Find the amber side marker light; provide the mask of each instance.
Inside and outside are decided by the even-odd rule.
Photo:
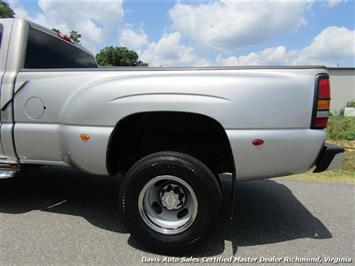
[[[315,101],[312,119],[311,129],[323,129],[327,127],[330,107],[330,85],[329,78],[328,74],[321,74],[317,76],[315,94]]]
[[[86,142],[90,139],[90,135],[88,134],[81,134],[80,136],[80,140],[84,142]]]

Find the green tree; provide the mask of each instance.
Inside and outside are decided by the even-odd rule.
[[[80,38],[83,36],[76,31],[72,30],[70,33],[70,38],[74,41],[78,43],[80,43]]]
[[[8,3],[2,0],[0,0],[0,18],[14,18],[15,14],[13,10],[11,8]]]
[[[143,62],[139,60],[139,56],[138,55],[135,51],[127,49],[126,47],[116,47],[110,46],[103,49],[96,55],[96,59],[99,65],[104,66],[148,66],[148,64]]]

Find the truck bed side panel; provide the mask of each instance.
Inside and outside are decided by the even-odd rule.
[[[135,113],[160,111],[190,112],[206,115],[216,120],[226,129],[233,150],[237,171],[241,171],[239,178],[243,179],[277,175],[307,170],[312,165],[324,139],[324,131],[309,130],[313,104],[315,75],[326,70],[316,69],[258,69],[220,70],[161,71],[80,71],[76,72],[62,71],[20,72],[17,79],[15,102],[15,116],[17,127],[15,132],[16,146],[22,148],[17,150],[21,160],[35,156],[38,161],[45,160],[47,154],[39,148],[34,155],[31,145],[25,145],[20,137],[28,131],[20,124],[51,124],[64,126],[65,142],[53,132],[49,142],[57,142],[47,146],[55,152],[63,152],[61,158],[67,163],[91,172],[107,174],[101,170],[105,168],[105,160],[95,167],[98,171],[93,171],[88,165],[96,165],[95,154],[103,154],[108,148],[87,142],[87,151],[92,155],[92,162],[82,160],[68,151],[68,147],[80,143],[78,128],[113,128],[121,119]],[[26,102],[32,97],[40,98],[46,108],[42,116],[36,119],[29,117],[26,108]],[[266,144],[257,150],[249,145],[253,137],[266,138]],[[104,142],[109,138],[110,131],[92,130]],[[261,166],[247,169],[251,164],[246,162],[250,160]],[[290,160],[288,164],[276,158],[286,158]],[[106,140],[102,139],[102,134],[107,134]],[[290,162],[294,156],[298,162]],[[305,145],[300,143],[310,143],[312,147]],[[39,133],[38,142],[42,141]]]

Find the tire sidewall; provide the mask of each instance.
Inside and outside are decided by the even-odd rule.
[[[162,246],[165,252],[173,253],[188,249],[195,245],[206,236],[206,232],[215,221],[219,214],[221,202],[221,193],[219,185],[216,179],[207,167],[197,160],[190,156],[177,153],[167,153],[163,154],[152,155],[136,163],[127,174],[123,182],[121,192],[121,202],[123,217],[128,228],[132,235],[138,240],[142,240],[142,244],[149,243],[149,250],[161,251]],[[167,235],[159,233],[149,228],[143,220],[138,209],[138,198],[141,191],[146,184],[153,178],[162,175],[168,175],[177,176],[189,184],[195,193],[198,203],[198,210],[196,218],[192,225],[182,233],[171,235]]]

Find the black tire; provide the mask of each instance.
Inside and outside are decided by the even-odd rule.
[[[189,252],[200,244],[205,239],[220,215],[222,197],[220,185],[213,173],[209,170],[207,166],[195,158],[189,155],[177,152],[166,151],[162,152],[154,153],[143,158],[133,165],[126,175],[122,183],[120,190],[120,204],[122,216],[128,230],[135,239],[139,243],[145,248],[158,253],[171,254],[176,254],[185,252]],[[153,178],[162,175],[172,175],[180,178],[187,183],[193,190],[196,196],[198,203],[197,214],[193,223],[184,231],[180,233],[171,235],[163,234],[151,229],[144,221],[138,209],[138,198],[141,191],[146,184]]]

